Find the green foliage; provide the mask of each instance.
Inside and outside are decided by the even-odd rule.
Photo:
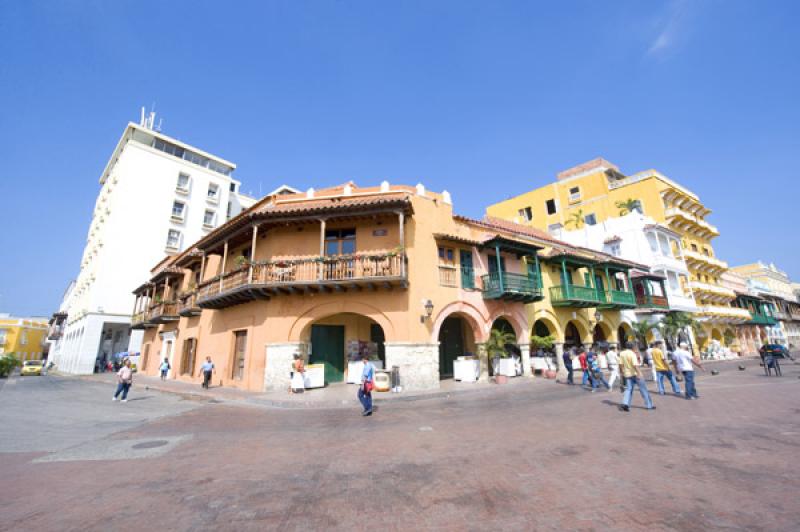
[[[487,353],[490,359],[497,358],[506,358],[510,356],[506,349],[506,345],[516,343],[516,338],[514,334],[509,332],[503,331],[499,329],[493,328],[490,333],[489,338],[485,345]]]
[[[734,344],[734,340],[736,340],[736,337],[734,333],[731,329],[726,329],[723,334],[724,341],[725,341],[725,346],[730,347]]]
[[[555,338],[553,335],[543,336],[539,336],[535,335],[531,337],[530,342],[536,349],[540,348],[545,350],[549,350],[553,348],[555,340]]]
[[[7,377],[15,368],[21,364],[20,360],[12,353],[9,353],[4,355],[0,355],[0,377]]]
[[[571,226],[576,229],[581,228],[584,224],[584,217],[583,210],[580,208],[577,212],[573,212],[565,223],[566,226]]]
[[[655,323],[647,320],[643,320],[645,321],[631,323],[631,328],[632,326],[634,336],[637,340],[640,345],[646,347],[647,345],[647,333],[657,326]]]
[[[628,200],[620,201],[616,201],[616,207],[620,209],[619,213],[620,217],[632,212],[637,211],[641,212],[641,201],[631,198],[626,199]]]

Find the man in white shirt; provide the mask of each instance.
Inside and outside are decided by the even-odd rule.
[[[673,363],[675,370],[683,375],[685,380],[685,398],[688,400],[699,399],[694,382],[694,365],[705,371],[701,364],[687,351],[688,345],[686,342],[681,342],[678,349],[673,352]]]
[[[610,372],[608,383],[609,387],[609,391],[613,390],[614,383],[619,376],[619,362],[618,355],[615,348],[612,345],[605,354]]]

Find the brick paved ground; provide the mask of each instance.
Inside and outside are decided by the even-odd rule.
[[[657,396],[655,412],[634,408],[627,415],[616,410],[619,393],[586,393],[575,387],[538,382],[506,394],[481,395],[385,404],[373,418],[363,418],[354,410],[289,410],[205,402],[138,390],[140,401],[112,405],[107,387],[76,380],[59,381],[59,391],[41,391],[45,384],[7,382],[0,392],[3,408],[0,423],[0,530],[197,530],[346,529],[587,530],[600,529],[667,530],[734,529],[747,530],[799,530],[800,365],[785,365],[784,377],[768,379],[752,360],[744,372],[737,371],[734,363],[719,364],[720,376],[702,376],[698,381],[699,401]],[[38,424],[22,424],[6,415],[7,408],[29,407],[37,398],[69,402],[73,388],[81,387],[81,401],[96,392],[98,406],[77,409],[106,423],[117,415],[128,423],[115,432],[89,430],[91,423],[78,412],[59,411],[54,421],[42,407]],[[2,444],[10,433],[36,433],[43,444],[56,434],[65,439],[65,420],[81,425],[85,441],[40,447],[29,437],[31,452],[12,452]]]

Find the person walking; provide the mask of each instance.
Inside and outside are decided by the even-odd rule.
[[[573,376],[573,366],[571,349],[565,350],[562,355],[562,359],[564,363],[565,368],[567,372],[567,384],[574,385]]]
[[[681,391],[675,376],[670,369],[666,356],[662,348],[664,343],[658,340],[652,350],[653,364],[657,374],[657,381],[658,393],[665,396],[664,378],[669,379],[674,394],[680,397]]]
[[[165,357],[161,365],[160,366],[160,376],[162,381],[166,380],[168,373],[168,372],[171,368],[168,358]]]
[[[304,393],[305,388],[304,379],[304,361],[300,354],[294,354],[294,358],[292,366],[293,369],[291,378],[290,393]]]
[[[589,383],[591,386],[592,392],[595,387],[594,380],[590,373],[586,350],[583,346],[577,347],[578,359],[582,372],[582,386],[585,388]]]
[[[686,400],[699,399],[696,389],[694,379],[695,378],[694,365],[705,371],[699,361],[688,352],[688,344],[685,342],[681,342],[678,349],[673,352],[673,364],[676,372],[680,372],[684,376],[685,396]]]
[[[133,374],[130,359],[125,358],[123,365],[117,373],[117,388],[115,393],[112,398],[112,401],[117,401],[121,393],[122,395],[121,402],[127,402],[127,395],[132,384]]]
[[[598,346],[594,345],[592,350],[588,353],[587,360],[589,367],[590,375],[592,379],[592,392],[599,387],[599,383],[602,383],[606,388],[610,390],[609,384],[603,376],[596,350]]]
[[[614,384],[619,377],[619,361],[618,354],[615,348],[612,346],[605,352],[610,372],[608,383],[609,391],[613,389]]]
[[[632,343],[627,343],[624,350],[620,353],[619,359],[623,375],[626,380],[626,387],[623,399],[623,403],[618,406],[620,411],[629,412],[634,386],[638,386],[641,395],[645,403],[645,408],[651,410],[656,408],[653,404],[644,379],[637,363],[637,359],[636,355],[632,350]]]
[[[203,375],[203,380],[202,387],[208,390],[212,376],[215,371],[215,366],[212,361],[210,356],[206,356],[206,361],[201,366],[201,371]]]
[[[374,374],[375,370],[374,365],[369,361],[367,353],[362,355],[363,369],[361,379],[361,384],[358,391],[358,398],[362,405],[363,409],[362,416],[371,416],[373,411],[372,398],[371,394],[374,387]]]

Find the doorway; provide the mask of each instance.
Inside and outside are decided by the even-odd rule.
[[[232,368],[232,378],[239,381],[243,380],[245,371],[247,334],[247,331],[234,331],[235,338],[234,341],[234,358]]]
[[[344,381],[345,343],[345,325],[311,325],[311,353],[309,359],[309,364],[323,364],[326,384]]]
[[[463,325],[462,319],[458,317],[448,317],[442,323],[439,334],[439,368],[440,378],[453,378],[453,362],[458,357],[464,355],[464,348]]]

